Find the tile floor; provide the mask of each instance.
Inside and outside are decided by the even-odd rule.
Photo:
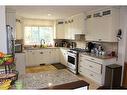
[[[43,66],[29,67],[26,68],[26,73],[36,73],[41,72],[50,71],[59,70],[52,65],[43,65]],[[99,85],[90,79],[80,75],[77,75],[78,78],[83,80],[89,83],[90,84],[89,88],[90,90],[94,90],[98,88],[99,86]]]

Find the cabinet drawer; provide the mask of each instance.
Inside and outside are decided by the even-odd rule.
[[[94,62],[102,64],[103,60],[102,60],[98,58],[92,57],[84,54],[80,54],[80,59],[83,60],[88,59],[86,60],[94,61]]]
[[[102,80],[102,75],[100,74],[95,73],[91,71],[86,68],[82,68],[80,67],[79,73],[84,76],[89,78],[100,84],[103,82],[101,82]]]
[[[96,73],[101,74],[102,72],[102,65],[97,63],[86,60],[84,62],[80,62],[79,65],[79,66],[84,67]]]

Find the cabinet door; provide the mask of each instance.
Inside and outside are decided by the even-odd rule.
[[[96,38],[96,34],[98,31],[97,32],[95,27],[96,25],[94,22],[97,20],[91,16],[93,15],[91,14],[90,13],[91,17],[92,18],[88,18],[86,21],[86,25],[87,29],[86,28],[87,33],[86,36],[86,40],[90,40],[89,41],[97,39]]]
[[[91,14],[91,18],[87,19],[86,22],[87,32],[88,32],[86,36],[86,40],[95,41],[99,41],[112,42],[116,42],[117,40],[116,41],[116,36],[119,26],[119,9],[115,9],[111,8],[112,9],[108,8],[110,9],[105,9],[100,11],[92,12]],[[99,16],[95,14],[100,14]]]
[[[39,59],[39,64],[49,64],[49,59],[50,61],[49,56],[49,51],[46,49],[42,49],[40,50],[39,51],[40,54]]]
[[[56,39],[64,39],[65,37],[64,24],[57,24],[56,27]]]
[[[18,75],[25,74],[25,70],[26,62],[25,53],[17,53],[15,54],[16,64],[16,69],[19,73],[20,74]]]
[[[84,13],[79,14],[75,15],[72,19],[73,19],[73,27],[75,34],[85,34],[85,17]]]
[[[46,64],[50,64],[54,63],[54,57],[55,59],[54,53],[55,53],[54,49],[49,49],[45,50],[46,52],[45,51],[46,57],[45,55],[46,59],[45,57]]]
[[[111,32],[113,32],[112,29],[112,20],[111,15],[106,15],[108,16],[104,16],[100,18],[101,23],[100,24],[100,28],[101,26],[100,31],[100,39],[102,39],[102,41],[110,41],[111,36]]]
[[[65,39],[69,39],[68,27],[68,26],[67,22],[64,27],[65,29],[64,33],[65,31]]]
[[[61,49],[61,51],[60,60],[63,65],[67,66],[67,50]]]
[[[72,23],[68,23],[68,39],[74,39],[74,36],[75,32],[73,26],[73,21]]]
[[[50,60],[51,58],[51,63],[59,63],[60,61],[60,57],[58,56],[60,56],[59,52],[60,54],[59,49],[52,49],[51,53],[51,57]]]
[[[36,61],[35,57],[36,59],[35,55],[35,51],[33,50],[28,50],[27,53],[26,57],[27,55],[27,61],[26,66],[35,66],[36,64],[35,65]]]

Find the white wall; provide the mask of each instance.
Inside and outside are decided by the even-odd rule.
[[[127,7],[121,7],[120,10],[120,29],[122,29],[122,38],[119,42],[118,47],[118,64],[119,64],[123,66],[123,71],[124,69],[125,55],[127,55],[127,54],[126,50],[127,52],[126,48],[127,38]],[[122,74],[122,81],[123,79],[123,72]],[[121,83],[122,85],[122,82]]]
[[[123,24],[123,28],[124,30],[122,31],[126,32],[124,35],[123,33],[123,37],[125,37],[124,45],[125,47],[125,53],[124,51],[125,54],[124,61],[127,62],[127,11],[127,7],[123,7],[122,9],[123,11],[124,17],[123,15],[124,19],[123,17],[123,23],[120,24]]]
[[[24,26],[50,26],[54,28],[55,26],[54,27],[55,21],[54,20],[50,20],[36,19],[31,19],[19,17],[16,18],[18,19],[22,22],[16,22],[16,39],[23,39],[24,37]],[[55,32],[55,31],[54,30],[54,32]]]
[[[118,55],[118,63],[122,65],[124,65],[125,57],[126,51],[125,53],[126,49],[126,45],[127,41],[126,42],[127,38],[127,7],[121,7],[120,10],[120,27],[122,30],[122,38],[119,42],[119,46]]]
[[[6,34],[6,29],[5,16],[5,6],[0,6],[0,51],[6,53],[7,53],[7,42],[5,41],[7,41],[6,37],[7,39]]]

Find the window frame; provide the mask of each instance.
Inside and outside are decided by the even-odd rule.
[[[54,38],[54,32],[55,34],[54,30],[54,26],[50,25],[25,25],[23,29],[24,31],[24,37],[23,35],[24,41],[24,45],[26,46],[30,46],[37,45],[39,44],[26,44],[25,41],[25,27],[39,27],[37,28],[42,27],[51,27],[52,29],[52,39],[53,37],[52,42]],[[54,44],[52,43],[51,43],[52,45]]]

